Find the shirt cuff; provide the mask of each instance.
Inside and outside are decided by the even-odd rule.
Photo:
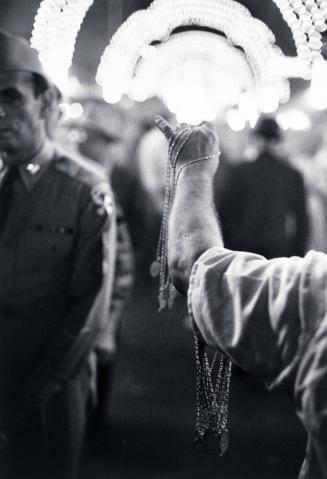
[[[193,292],[195,288],[196,275],[197,275],[198,268],[200,264],[201,263],[205,261],[213,254],[217,251],[217,247],[213,247],[202,253],[202,254],[197,260],[194,264],[192,268],[190,277],[189,284],[187,299],[188,313],[192,324],[194,320],[192,300],[193,298]]]

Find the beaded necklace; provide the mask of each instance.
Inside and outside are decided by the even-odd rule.
[[[225,453],[229,445],[228,422],[228,407],[231,373],[231,362],[225,355],[216,352],[210,361],[205,344],[194,330],[196,377],[196,418],[195,429],[197,434],[193,442],[196,451],[201,452],[205,450],[214,452],[220,455]],[[177,292],[169,276],[167,256],[168,230],[169,217],[175,194],[176,186],[179,175],[183,168],[196,162],[208,160],[216,155],[210,155],[192,160],[181,166],[177,171],[177,160],[182,149],[190,138],[194,131],[189,126],[174,132],[169,141],[165,192],[162,219],[155,261],[151,265],[151,275],[159,277],[158,311],[162,311],[167,307],[171,309]],[[217,377],[214,381],[214,370]]]

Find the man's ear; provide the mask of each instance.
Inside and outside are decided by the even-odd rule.
[[[55,88],[54,87],[50,87],[40,94],[41,100],[41,115],[43,118],[47,118],[47,117],[52,111],[58,107],[58,94]]]

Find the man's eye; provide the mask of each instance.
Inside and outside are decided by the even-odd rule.
[[[14,103],[20,100],[21,98],[21,96],[18,91],[17,91],[13,89],[5,89],[7,90],[3,90],[0,94],[1,101],[5,103],[10,104]]]

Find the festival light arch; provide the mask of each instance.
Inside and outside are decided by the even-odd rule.
[[[157,93],[169,106],[171,99],[159,78],[171,79],[175,70],[175,79],[187,74],[180,71],[183,64],[189,74],[193,71],[196,76],[201,65],[209,83],[217,79],[217,87],[221,89],[223,84],[222,76],[217,74],[218,68],[224,66],[226,85],[231,84],[237,70],[239,100],[244,93],[253,96],[260,111],[260,98],[270,96],[278,103],[287,101],[289,96],[289,86],[287,78],[269,66],[284,57],[282,53],[276,46],[274,35],[265,24],[251,15],[248,9],[234,0],[154,0],[147,9],[134,12],[118,29],[103,52],[96,76],[98,83],[102,86],[105,100],[113,103],[119,101],[124,93],[135,99],[144,99]],[[55,81],[62,84],[67,79],[69,69],[72,63],[76,39],[87,11],[93,5],[93,0],[42,0],[35,19],[31,43],[39,52],[41,61]],[[309,78],[316,62],[322,59],[322,33],[327,27],[327,0],[272,0],[277,6],[292,32],[297,52],[297,59],[303,66],[303,76]],[[192,57],[191,45],[194,52]]]

